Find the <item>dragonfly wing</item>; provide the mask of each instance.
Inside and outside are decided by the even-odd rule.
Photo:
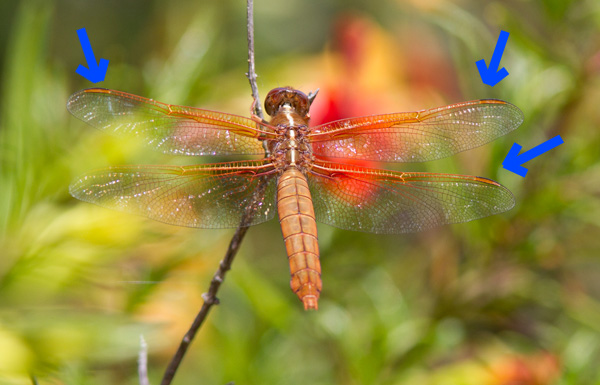
[[[496,182],[485,178],[461,175],[424,173],[406,173],[364,168],[326,162],[314,166],[308,178],[317,221],[343,229],[377,233],[405,233],[416,232],[446,224],[465,222],[503,212],[512,208],[515,203],[512,192]]]
[[[358,117],[332,122],[312,128],[309,138],[313,143],[313,154],[325,157],[357,159],[388,162],[419,162],[443,158],[487,143],[516,129],[524,121],[523,113],[515,105],[499,100],[477,100],[433,109],[416,112]]]
[[[67,102],[67,108],[74,116],[96,128],[118,136],[131,136],[140,138],[145,144],[154,149],[168,154],[183,155],[225,155],[240,154],[255,155],[264,154],[262,140],[272,139],[273,135],[269,126],[245,117],[189,107],[170,105],[119,91],[94,88],[80,91],[72,95]]]
[[[272,219],[275,213],[276,173],[270,172],[273,167],[257,162],[233,162],[208,165],[177,167],[171,166],[128,166],[107,168],[86,174],[75,180],[70,187],[70,192],[75,198],[109,208],[141,215],[165,223],[181,226],[203,228],[233,228],[239,226],[248,207],[254,212],[247,225],[254,225]],[[262,196],[257,196],[257,191],[263,192]]]

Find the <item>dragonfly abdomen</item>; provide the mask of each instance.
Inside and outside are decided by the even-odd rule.
[[[292,289],[303,303],[306,309],[318,309],[318,300],[322,286],[316,223],[312,201],[306,178],[296,167],[292,166],[283,173],[278,182],[278,214],[290,265],[291,280],[290,284]]]

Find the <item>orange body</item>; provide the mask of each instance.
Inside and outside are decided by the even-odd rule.
[[[279,179],[277,191],[277,203],[279,219],[290,265],[291,280],[290,284],[293,291],[304,304],[305,309],[318,309],[318,300],[322,287],[317,231],[314,211],[311,197],[306,178],[298,169],[292,167],[287,169]]]
[[[363,167],[364,162],[419,162],[443,158],[485,144],[517,128],[523,120],[523,114],[515,105],[497,100],[478,100],[415,112],[386,114],[343,119],[311,127],[309,110],[315,94],[308,95],[289,87],[271,89],[265,100],[265,111],[272,117],[270,121],[163,103],[118,91],[95,88],[78,92],[70,97],[67,106],[73,115],[93,126],[114,135],[136,137],[150,147],[167,154],[195,156],[212,155],[257,155],[262,159],[185,166],[145,165],[115,167],[89,172],[71,183],[70,192],[76,198],[107,207],[139,214],[169,224],[201,228],[232,228],[255,225],[273,219],[277,210],[291,269],[291,287],[307,309],[317,309],[322,286],[315,220],[341,229],[384,234],[396,234],[421,231],[445,224],[460,223],[503,212],[513,207],[515,200],[510,191],[495,181],[476,176],[413,172],[390,171]]]

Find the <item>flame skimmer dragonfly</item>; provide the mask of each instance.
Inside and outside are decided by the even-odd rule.
[[[265,111],[272,117],[270,121],[189,107],[170,105],[119,91],[96,88],[79,91],[69,98],[67,108],[74,116],[99,129],[115,135],[137,137],[150,147],[168,154],[196,156],[209,155],[264,155],[264,159],[188,166],[118,166],[91,172],[76,179],[70,187],[71,194],[78,199],[115,209],[139,214],[168,224],[201,228],[234,228],[240,225],[247,210],[251,212],[244,225],[254,225],[270,220],[278,213],[291,269],[291,287],[307,309],[316,309],[322,285],[315,220],[343,229],[375,233],[399,233],[414,232],[446,224],[465,222],[506,211],[514,206],[514,198],[510,191],[495,181],[483,177],[416,172],[398,172],[362,167],[343,161],[418,162],[441,158],[482,145],[517,128],[523,122],[523,114],[515,105],[499,100],[476,100],[428,110],[351,118],[309,127],[309,111],[312,98],[297,90],[287,87],[271,90],[265,100]],[[262,194],[254,194],[261,187]]]

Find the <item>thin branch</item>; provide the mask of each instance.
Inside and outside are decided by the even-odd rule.
[[[232,239],[224,259],[220,262],[219,267],[212,279],[210,285],[208,292],[203,295],[204,302],[200,310],[188,331],[183,338],[177,351],[173,357],[166,371],[162,380],[161,385],[170,385],[173,378],[188,348],[196,334],[206,318],[212,306],[218,304],[220,300],[215,296],[224,279],[226,273],[229,269],[241,242],[248,228],[240,226],[237,229]]]
[[[257,76],[255,70],[254,45],[254,23],[253,4],[253,0],[247,0],[247,25],[248,47],[248,71],[246,75],[249,81],[251,88],[253,100],[253,113],[263,119],[264,119],[262,111],[257,83]]]
[[[150,385],[148,377],[148,370],[147,361],[148,359],[147,344],[143,336],[144,335],[140,335],[140,350],[138,356],[138,373],[139,381],[140,385]]]
[[[248,226],[254,213],[257,209],[258,204],[262,201],[267,183],[260,183],[253,196],[254,204],[248,206],[245,211],[240,224],[232,238],[226,253],[211,281],[208,292],[203,295],[204,302],[200,310],[188,331],[183,338],[177,351],[169,365],[162,380],[161,385],[170,385],[173,378],[188,348],[200,327],[201,327],[213,305],[220,304],[216,295],[220,287],[224,280],[226,272],[230,269],[234,258],[248,229]]]
[[[177,351],[173,357],[166,370],[160,385],[170,385],[189,346],[205,320],[212,306],[219,304],[217,293],[224,280],[226,272],[230,269],[232,263],[251,222],[253,216],[258,208],[258,204],[263,200],[267,184],[265,179],[259,186],[254,193],[253,198],[253,204],[247,206],[240,223],[236,231],[231,240],[227,251],[212,279],[207,293],[203,294],[204,303],[189,329],[183,338]],[[263,116],[259,101],[258,88],[256,82],[257,76],[255,72],[254,57],[253,8],[253,0],[247,0],[248,50],[248,54],[249,72],[246,74],[248,78],[252,89],[253,103],[253,112],[263,120]]]

